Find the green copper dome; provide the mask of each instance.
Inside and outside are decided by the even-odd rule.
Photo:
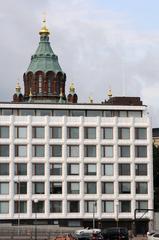
[[[28,72],[30,71],[34,73],[38,71],[42,71],[45,73],[49,71],[52,71],[56,73],[58,72],[62,72],[62,70],[58,62],[58,58],[54,53],[50,45],[49,38],[49,32],[46,27],[44,25],[39,33],[40,35],[40,40],[39,45],[37,49],[35,54],[31,57],[31,61],[27,71]],[[45,27],[46,29],[44,29]]]

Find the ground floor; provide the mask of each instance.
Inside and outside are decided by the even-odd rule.
[[[118,219],[120,220],[116,221],[113,219],[33,219],[12,219],[8,220],[0,220],[0,225],[3,224],[7,224],[15,226],[17,225],[21,226],[28,225],[45,225],[57,227],[61,227],[84,228],[88,227],[93,228],[99,228],[103,229],[111,227],[125,227],[132,231],[133,233],[138,234],[142,234],[142,235],[146,234],[149,229],[149,225],[150,223],[149,219],[139,220],[134,221],[131,219]]]

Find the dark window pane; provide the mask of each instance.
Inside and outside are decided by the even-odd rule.
[[[136,176],[147,176],[147,164],[135,164],[135,172]]]
[[[51,146],[50,147],[50,157],[62,157],[62,145],[53,145]]]
[[[71,213],[75,213],[80,211],[79,206],[79,201],[68,201],[68,212]]]
[[[50,127],[50,138],[53,139],[61,139],[62,137],[62,127]]]
[[[58,200],[56,201],[50,201],[50,212],[53,213],[61,213],[62,211],[62,201]]]
[[[0,157],[9,157],[9,145],[0,145]]]
[[[9,163],[0,163],[0,173],[1,177],[3,175],[9,175]]]
[[[58,176],[62,175],[62,164],[60,163],[53,163],[55,164],[50,163],[50,175],[60,175]]]
[[[84,156],[87,157],[96,157],[96,145],[85,145],[84,148]]]
[[[9,127],[7,126],[0,126],[0,138],[9,138]]]
[[[118,167],[119,176],[120,174],[121,176],[124,175],[122,176],[126,175],[130,176],[130,164],[124,163],[123,164],[119,164]]]
[[[25,163],[15,163],[15,175],[27,175],[27,164]]]
[[[144,158],[145,157],[146,159],[147,155],[147,146],[135,146],[135,157],[138,158]]]

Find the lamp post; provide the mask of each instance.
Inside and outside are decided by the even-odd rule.
[[[96,202],[93,202],[93,230],[95,227],[95,214]]]
[[[119,225],[119,215],[118,217],[119,213],[119,202],[117,200],[116,205],[116,227],[120,226]]]
[[[18,186],[18,237],[20,233],[20,185],[19,174],[18,177],[18,182],[17,180]]]
[[[35,240],[37,240],[37,209],[38,199],[34,199],[35,213]]]

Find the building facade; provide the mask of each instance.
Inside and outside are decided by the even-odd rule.
[[[24,76],[24,95],[19,91],[21,86],[17,85],[12,103],[0,103],[0,222],[27,224],[33,223],[36,213],[39,223],[52,224],[63,226],[92,226],[93,219],[96,226],[114,226],[119,224],[130,228],[135,218],[140,219],[140,226],[146,227],[149,221],[153,220],[153,213],[145,209],[153,209],[153,179],[152,156],[152,130],[149,115],[147,115],[147,108],[137,97],[111,97],[100,104],[88,103],[77,103],[78,99],[73,84],[70,88],[70,93],[66,97],[65,88],[66,75],[62,70],[58,62],[58,58],[51,49],[49,41],[49,33],[44,20],[40,35],[40,43],[36,53],[32,56],[30,65]]]

